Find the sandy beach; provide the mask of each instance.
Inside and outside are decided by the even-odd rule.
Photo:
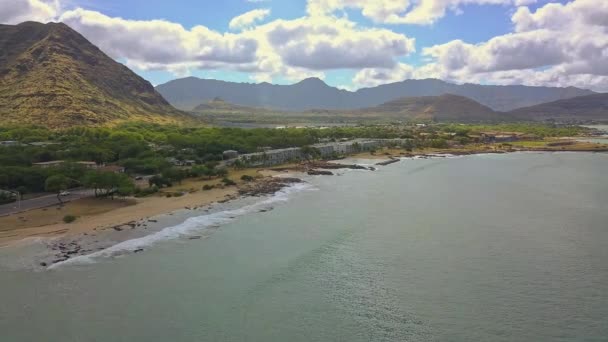
[[[307,172],[335,168],[330,166],[335,163],[346,165],[346,167],[365,165],[372,170],[376,165],[385,166],[400,158],[440,156],[444,154],[463,155],[485,153],[501,153],[521,151],[590,151],[605,152],[607,147],[588,143],[578,143],[574,145],[549,148],[542,146],[515,146],[506,148],[495,145],[466,146],[462,148],[432,149],[409,151],[402,149],[385,149],[372,153],[368,152],[352,155],[344,159],[327,162],[300,163],[283,165],[261,169],[232,170],[229,177],[237,182],[237,186],[222,186],[219,179],[204,180],[200,179],[189,179],[178,185],[164,189],[160,193],[144,198],[133,198],[117,200],[91,198],[72,202],[65,205],[33,210],[23,213],[0,217],[0,247],[27,244],[32,237],[72,239],[80,236],[116,230],[121,232],[123,226],[138,226],[156,216],[167,214],[180,210],[191,210],[240,198],[244,186],[261,183],[278,176],[299,177]],[[76,222],[63,223],[64,214],[77,216]],[[244,175],[255,177],[255,181],[248,184],[240,179]],[[213,189],[205,191],[201,189],[203,185],[215,185]],[[181,196],[166,196],[177,193]]]
[[[239,191],[236,187],[227,187],[223,189],[214,189],[207,191],[200,191],[193,193],[187,193],[180,197],[167,198],[158,196],[133,199],[133,203],[101,213],[80,217],[74,223],[57,223],[33,227],[12,229],[0,232],[0,246],[5,246],[30,237],[54,237],[66,235],[73,235],[96,231],[101,231],[132,222],[186,208],[200,207],[235,197]],[[14,216],[0,217],[0,225],[4,226],[18,219]],[[44,209],[39,209],[26,213],[22,213],[17,216],[24,217],[35,215]],[[69,213],[69,204],[61,211]],[[56,210],[53,206],[50,210]]]
[[[274,182],[279,176],[288,177],[297,182],[303,174],[316,175],[332,175],[333,169],[348,168],[359,168],[371,170],[386,166],[403,158],[430,158],[448,155],[465,155],[485,153],[503,153],[523,151],[561,152],[566,151],[582,151],[605,152],[608,147],[587,143],[578,143],[573,145],[549,148],[545,146],[512,146],[484,145],[445,149],[428,149],[409,151],[402,149],[385,149],[372,153],[368,152],[352,155],[340,160],[308,162],[275,166],[270,168],[232,170],[229,177],[237,183],[233,186],[223,186],[219,179],[189,179],[149,197],[111,200],[107,198],[100,199],[90,198],[13,215],[0,217],[0,247],[15,246],[28,243],[29,238],[42,238],[49,251],[60,258],[39,263],[45,267],[60,260],[86,254],[109,247],[114,244],[157,231],[179,219],[184,220],[193,214],[185,211],[204,209],[217,203],[223,203],[249,196],[270,195],[288,185]],[[65,215],[73,215],[77,217],[76,221],[71,223],[62,222]],[[186,212],[167,221],[162,220],[162,216],[173,215],[179,211]],[[254,181],[247,182],[240,179],[244,175],[254,176]],[[212,190],[202,190],[203,185],[214,185]]]

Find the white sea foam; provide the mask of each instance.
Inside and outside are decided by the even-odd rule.
[[[274,204],[287,201],[291,193],[307,190],[315,190],[309,183],[296,183],[279,191],[270,197],[255,203],[238,208],[189,218],[180,224],[164,228],[157,232],[142,237],[124,241],[102,250],[93,253],[72,258],[65,261],[54,264],[47,269],[50,269],[66,265],[94,263],[98,259],[123,255],[145,247],[148,247],[163,241],[177,239],[181,237],[191,236],[192,234],[208,228],[228,223],[240,216],[258,211],[269,207]]]

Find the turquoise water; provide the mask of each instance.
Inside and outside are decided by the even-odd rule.
[[[584,138],[576,140],[583,142],[587,142],[601,144],[608,144],[608,138]]]
[[[589,126],[584,126],[586,127],[593,128],[604,132],[604,134],[605,135],[594,138],[588,138],[576,139],[579,141],[595,143],[602,144],[608,144],[608,125],[587,125]]]
[[[482,155],[445,159],[407,160],[384,167],[375,172],[349,171],[340,176],[310,178],[316,191],[306,190],[290,194],[288,202],[275,202],[273,211],[248,213],[225,223],[205,240],[170,240],[158,243],[144,252],[117,258],[98,258],[94,264],[70,265],[44,272],[2,270],[0,274],[0,330],[3,341],[545,341],[606,341],[608,336],[608,210],[608,155],[587,153],[520,153],[504,155]]]

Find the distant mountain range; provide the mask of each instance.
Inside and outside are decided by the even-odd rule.
[[[394,118],[404,120],[429,120],[439,122],[490,122],[507,121],[511,120],[510,116],[506,114],[493,111],[492,109],[466,97],[448,94],[438,96],[404,97],[390,101],[375,107],[357,110],[364,116],[374,116]]]
[[[0,25],[0,122],[27,123],[43,124],[52,127],[64,127],[74,125],[95,125],[128,120],[140,120],[154,122],[174,122],[190,118],[188,115],[173,108],[154,88],[150,83],[137,75],[125,66],[113,60],[75,31],[64,24],[58,23],[43,24],[34,22],[25,22],[18,25]]]
[[[156,88],[123,65],[113,60],[75,31],[61,23],[42,24],[33,22],[27,22],[17,25],[0,25],[0,123],[24,123],[41,124],[55,128],[79,125],[103,125],[134,120],[161,123],[193,122],[194,117],[171,106],[196,112],[198,117],[213,116],[218,120],[225,114],[230,114],[233,120],[241,118],[253,123],[260,118],[279,120],[305,121],[311,118],[336,122],[351,122],[363,119],[402,120],[419,119],[455,122],[486,122],[519,120],[608,121],[608,94],[600,94],[577,88],[559,88],[519,86],[457,85],[434,79],[411,80],[362,89],[352,92],[331,87],[317,78],[309,78],[292,85],[252,84],[199,79],[192,77],[171,81]]]
[[[468,84],[458,85],[435,79],[411,80],[377,86],[372,88],[365,88],[352,92],[328,86],[320,79],[310,78],[291,85],[275,85],[267,83],[254,84],[248,83],[238,83],[190,77],[171,81],[155,88],[174,106],[183,110],[191,110],[200,104],[217,97],[236,105],[271,108],[276,110],[301,111],[316,109],[341,110],[373,107],[403,97],[437,96],[447,94],[465,96],[497,111],[509,111],[519,108],[572,97],[595,94],[591,91],[572,87],[565,88],[535,87],[517,85],[503,86]]]
[[[329,122],[376,122],[420,120],[440,122],[460,122],[464,123],[483,122],[544,121],[571,122],[608,122],[608,92],[571,98],[518,109],[508,112],[499,112],[466,97],[450,94],[445,94],[438,96],[404,97],[389,101],[377,106],[348,110],[317,109],[299,112],[287,111],[279,111],[257,107],[250,107],[231,104],[220,98],[216,98],[198,106],[192,111],[199,116],[235,122],[242,120],[249,122],[273,122],[277,123],[297,119],[304,123],[307,118],[312,121],[321,122],[325,120]]]
[[[608,93],[600,93],[596,94],[555,101],[518,109],[508,113],[516,119],[527,120],[545,121],[549,120],[562,121],[576,120],[579,121],[608,121]]]
[[[260,122],[275,121],[280,124],[282,120],[304,120],[308,119],[312,121],[353,122],[361,121],[370,122],[407,121],[461,122],[465,123],[478,122],[490,122],[513,121],[513,117],[507,113],[495,112],[490,108],[466,97],[448,94],[437,96],[405,97],[399,98],[374,107],[349,110],[312,110],[300,112],[284,111],[275,111],[268,109],[235,105],[218,98],[209,101],[196,107],[193,112],[203,117],[234,121],[256,119]]]

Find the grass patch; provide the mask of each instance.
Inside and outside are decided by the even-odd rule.
[[[73,215],[65,215],[63,218],[63,222],[67,223],[71,223],[75,221],[76,221],[77,217]]]

